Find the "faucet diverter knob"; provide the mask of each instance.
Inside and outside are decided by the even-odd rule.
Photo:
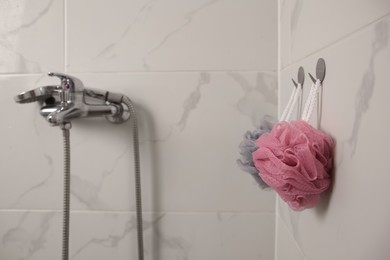
[[[84,85],[81,80],[73,76],[68,75],[66,74],[54,72],[49,72],[48,75],[52,77],[58,77],[61,81],[60,101],[61,101],[63,106],[67,106],[69,102],[70,103],[74,102],[80,104],[84,103],[83,102],[84,90]]]
[[[76,78],[76,77],[61,73],[53,72],[49,72],[48,75],[52,77],[58,77],[61,81],[61,86],[64,91],[67,91],[71,93],[80,92],[82,92],[84,89],[84,85],[80,79]]]

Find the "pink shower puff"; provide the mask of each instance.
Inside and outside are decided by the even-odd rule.
[[[259,174],[263,181],[276,191],[285,202],[293,209],[297,211],[313,207],[319,202],[320,194],[324,191],[329,188],[331,182],[330,177],[330,173],[332,169],[332,161],[334,145],[333,139],[328,135],[323,132],[312,127],[305,121],[300,120],[289,123],[284,121],[279,123],[274,126],[270,133],[264,134],[257,139],[256,144],[259,148],[252,154],[255,167],[259,170]]]

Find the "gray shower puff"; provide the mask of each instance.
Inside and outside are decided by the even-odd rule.
[[[259,173],[253,162],[252,153],[258,149],[255,142],[262,134],[267,133],[271,131],[272,127],[276,122],[274,118],[270,116],[264,116],[260,124],[253,132],[247,131],[244,136],[244,140],[240,143],[239,147],[241,156],[241,159],[238,159],[237,162],[239,166],[242,170],[251,174],[262,190],[263,189],[270,187],[260,178]]]

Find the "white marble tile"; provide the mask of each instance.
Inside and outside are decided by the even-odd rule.
[[[59,207],[62,194],[62,135],[59,130],[49,127],[45,120],[39,116],[39,107],[37,103],[25,104],[16,104],[14,101],[14,96],[19,93],[39,86],[38,82],[41,76],[1,76],[0,81],[2,94],[1,101],[0,117],[2,122],[1,136],[2,134],[0,153],[3,159],[0,165],[0,198],[1,196],[0,208],[20,208],[24,209],[37,208],[55,208]]]
[[[299,247],[296,243],[290,232],[288,228],[287,229],[281,218],[277,216],[276,219],[277,224],[276,234],[277,240],[276,247],[275,260],[306,260],[306,259]]]
[[[26,211],[10,212],[11,211],[6,212],[0,211],[0,235],[2,243],[0,243],[0,258],[6,260],[12,260],[27,259],[31,260],[52,259],[60,259],[61,255],[61,231],[62,227],[61,216],[59,213],[51,212],[30,212]]]
[[[87,86],[121,92],[133,99],[138,109],[140,129],[144,210],[205,211],[224,210],[274,212],[274,193],[260,190],[248,174],[241,172],[235,162],[238,157],[238,146],[245,131],[251,129],[266,114],[276,114],[276,80],[274,74],[260,73],[143,73],[139,74],[78,74]],[[12,96],[23,90],[48,83],[46,77],[32,77],[0,77],[4,91],[8,94],[2,96],[4,108],[0,110],[6,126],[2,131],[7,138],[0,151],[9,159],[1,166],[0,197],[0,208],[61,209],[62,187],[62,137],[59,129],[50,127],[38,114],[38,106],[34,104],[13,104]],[[130,124],[112,125],[102,118],[74,121],[71,132],[72,180],[72,208],[77,209],[118,210],[134,210],[133,165]],[[12,108],[12,114],[7,111],[8,107]]]
[[[180,259],[194,260],[201,259],[207,260],[218,259],[234,260],[240,258],[248,260],[273,259],[274,223],[274,215],[222,213],[168,213],[144,214],[144,246],[145,260],[159,259],[161,260]],[[136,218],[134,214],[128,213],[112,213],[72,212],[70,222],[70,249],[69,254],[72,260],[85,260],[90,259],[103,260],[108,259],[117,260],[137,258]],[[2,240],[0,244],[0,258],[8,260],[30,259],[34,260],[43,259],[57,259],[61,257],[62,235],[62,216],[61,212],[31,211],[0,211],[0,236]]]
[[[182,260],[186,259],[190,260],[235,259],[241,258],[249,260],[262,259],[268,260],[273,259],[274,219],[273,215],[214,213],[183,213],[161,213],[153,216],[147,215],[144,222],[144,245],[145,259],[155,259],[166,260],[175,259]],[[136,259],[137,251],[135,220],[134,215],[124,214],[107,213],[99,214],[93,213],[89,214],[73,214],[74,220],[72,235],[72,259],[77,260],[92,259],[101,260],[110,258],[114,260],[129,259]]]
[[[125,93],[135,101],[139,109],[141,146],[145,205],[146,209],[157,210],[161,209],[168,210],[258,210],[273,211],[273,193],[260,191],[248,176],[238,170],[235,160],[237,156],[237,147],[244,131],[252,126],[263,113],[274,113],[276,95],[273,75],[255,74],[195,73],[197,74],[158,74],[152,77],[144,74],[107,76],[83,75],[86,84],[100,88],[111,85],[113,90]],[[93,199],[98,199],[113,209],[128,209],[133,203],[132,174],[132,162],[125,158],[132,158],[129,149],[130,134],[127,127],[113,129],[108,124],[89,136],[89,140],[74,148],[74,155],[82,154],[85,160],[74,164],[76,169],[84,168],[88,170],[74,174],[92,185],[92,190],[98,190]],[[91,148],[98,151],[102,146],[113,152],[108,155],[104,152],[86,156]],[[90,132],[90,126],[80,125],[78,135],[87,136]],[[92,205],[84,200],[81,208],[102,208],[104,205]],[[85,194],[86,189],[81,188],[79,196],[90,198],[90,194]],[[89,159],[99,161],[100,165],[87,163]],[[101,137],[109,130],[110,136]]]
[[[387,98],[390,94],[387,82],[390,52],[389,40],[390,30],[390,18],[385,18],[352,35],[336,44],[282,71],[280,79],[281,85],[281,100],[285,101],[291,87],[290,78],[295,75],[299,66],[303,65],[307,71],[314,71],[317,58],[323,57],[327,64],[327,75],[323,86],[321,128],[335,137],[336,145],[334,183],[332,189],[324,195],[321,202],[316,208],[293,214],[283,203],[277,211],[292,234],[294,240],[309,259],[386,259],[390,252],[384,241],[389,241],[389,236],[385,228],[390,211],[386,200],[390,195],[386,186],[389,181],[387,161],[387,148],[390,144],[387,132],[390,122],[385,114],[390,108]],[[305,97],[309,89],[309,84],[305,84]],[[314,126],[318,122],[315,114],[312,122]]]
[[[67,53],[68,59],[67,70],[73,72],[142,71],[245,70],[276,70],[277,62],[277,1],[265,1],[247,0],[238,2],[234,0],[205,0],[191,1],[169,0],[163,1],[147,0],[128,1],[124,0],[116,1],[114,5],[111,1],[82,1],[68,0],[67,5]]]
[[[41,0],[35,1],[17,0],[15,1],[2,1],[0,4],[0,15],[1,19],[0,28],[0,56],[2,57],[0,63],[0,74],[9,73],[32,73],[43,72],[49,70],[64,70],[64,15],[63,0]]]
[[[300,249],[302,246],[302,242],[300,234],[300,229],[304,223],[303,224],[301,220],[301,216],[305,211],[303,213],[301,212],[292,211],[288,206],[280,197],[277,197],[276,202],[277,220],[277,229],[281,229],[276,231],[278,233],[289,232],[289,241],[294,243],[296,247]],[[283,251],[285,244],[279,244],[283,238],[277,234],[277,243],[279,248],[277,251]],[[287,243],[285,241],[281,243]]]
[[[292,1],[290,0],[279,0],[278,3],[279,4],[278,11],[278,41],[279,48],[278,55],[278,68],[281,69],[285,68],[287,65],[291,64],[291,21],[290,16],[291,18],[291,10],[290,12]]]
[[[390,1],[384,0],[367,0],[357,1],[351,0],[345,1],[323,1],[319,0],[313,1],[293,0],[290,4],[290,16],[291,56],[292,62],[299,60],[304,57],[324,48],[347,35],[358,30],[370,23],[390,13]]]
[[[385,19],[371,26],[340,43],[314,55],[309,58],[282,71],[280,77],[280,83],[281,87],[280,98],[282,104],[286,102],[292,87],[291,78],[295,76],[299,66],[303,66],[306,72],[310,72],[315,75],[315,67],[317,59],[322,56],[325,60],[327,65],[327,73],[324,84],[323,91],[323,97],[321,125],[324,129],[332,132],[339,139],[340,143],[339,149],[345,149],[351,158],[358,148],[360,126],[362,126],[363,116],[370,111],[369,108],[373,105],[377,105],[383,108],[384,102],[381,98],[383,94],[378,96],[379,98],[378,102],[372,101],[375,96],[373,91],[386,91],[384,80],[383,76],[388,49],[389,27],[389,19]],[[305,102],[312,82],[306,74],[306,81],[304,87],[304,100]],[[366,116],[372,120],[379,120],[375,113],[371,112],[372,116]],[[315,125],[317,121],[316,113],[314,113],[312,123]],[[343,154],[341,151],[336,153],[341,157]],[[387,124],[385,119],[381,124]]]

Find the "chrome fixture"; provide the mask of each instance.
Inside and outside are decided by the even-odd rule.
[[[297,80],[298,82],[298,83],[296,82],[293,78],[291,79],[295,87],[298,87],[298,84],[299,83],[301,85],[301,88],[304,84],[305,78],[304,70],[302,66],[300,66],[298,72],[297,76]]]
[[[71,178],[70,169],[70,136],[71,120],[79,118],[97,116],[105,116],[108,121],[112,123],[122,123],[131,118],[133,139],[134,157],[135,190],[137,226],[138,260],[144,260],[142,212],[141,193],[140,159],[138,131],[136,112],[132,102],[127,96],[107,91],[85,88],[81,80],[75,77],[60,73],[48,73],[48,75],[58,77],[61,81],[61,85],[47,86],[41,87],[21,93],[14,98],[17,103],[23,104],[37,101],[41,104],[40,114],[53,126],[60,126],[63,133],[64,141],[64,194],[63,217],[62,260],[69,260],[69,238],[70,216],[70,182]]]
[[[85,88],[81,80],[75,77],[60,73],[55,73],[51,72],[47,75],[58,77],[61,81],[61,85],[45,86],[21,93],[14,98],[17,103],[27,103],[36,101],[41,104],[40,114],[53,126],[57,126],[61,124],[69,122],[74,119],[83,117],[104,116],[112,123],[121,123],[129,119],[130,115],[128,106],[123,101],[123,95],[101,90]]]
[[[315,82],[316,84],[316,79],[319,79],[321,83],[323,82],[325,77],[326,71],[326,67],[325,60],[323,58],[319,58],[317,61],[316,68],[316,78],[315,78],[309,73],[308,73],[310,77],[314,84]]]

